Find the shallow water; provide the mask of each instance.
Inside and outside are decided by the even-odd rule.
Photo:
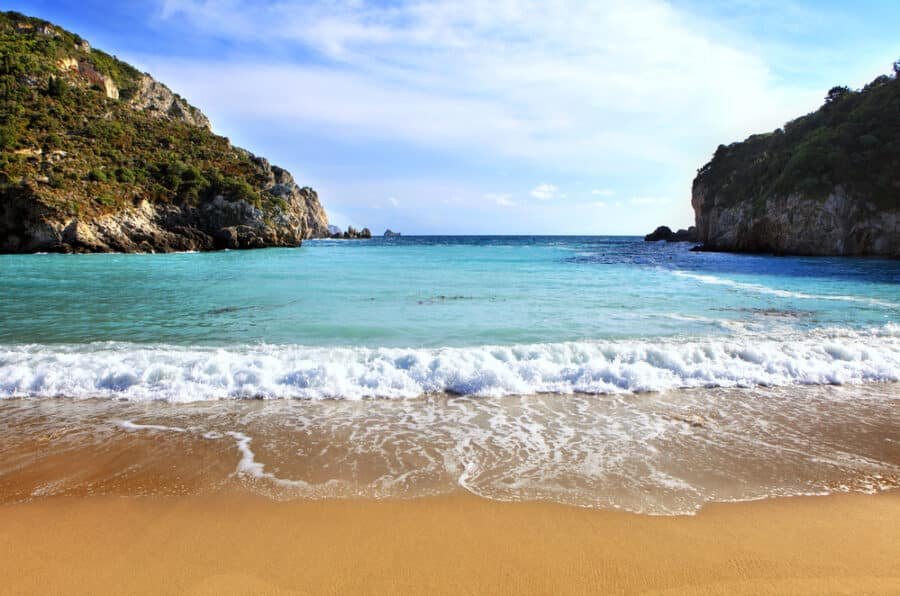
[[[405,498],[463,490],[498,500],[536,499],[657,514],[692,513],[706,502],[894,488],[900,479],[900,262],[864,259],[807,259],[689,252],[687,245],[647,244],[635,238],[405,238],[388,240],[307,242],[302,248],[202,254],[0,256],[0,501],[14,501],[68,494],[182,494],[239,486],[277,498],[342,497]]]
[[[410,397],[438,391],[492,396],[538,392],[629,392],[703,386],[739,386],[869,382],[900,379],[900,262],[859,259],[804,259],[688,252],[688,245],[647,243],[635,238],[559,237],[405,238],[388,240],[308,242],[300,249],[165,255],[80,255],[0,256],[0,396],[117,397],[179,401],[228,397]]]

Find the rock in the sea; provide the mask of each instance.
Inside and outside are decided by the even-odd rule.
[[[395,232],[390,229],[388,229],[384,232],[383,237],[387,238],[392,237],[397,237],[401,236],[401,232]]]
[[[696,242],[697,239],[696,228],[692,226],[688,229],[679,229],[676,233],[666,226],[660,226],[651,233],[644,237],[644,241],[689,242]]]
[[[364,228],[361,230],[357,230],[354,226],[349,226],[345,232],[342,232],[338,229],[337,233],[331,234],[330,237],[334,239],[371,239],[371,232],[368,228]]]

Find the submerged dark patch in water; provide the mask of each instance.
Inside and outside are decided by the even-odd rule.
[[[429,305],[453,301],[476,300],[480,299],[474,296],[453,295],[449,296],[443,295],[436,296],[425,299],[417,300],[417,304],[422,305]],[[487,300],[494,301],[494,297],[488,297]]]
[[[715,308],[714,310],[722,312],[738,312],[761,316],[780,318],[785,318],[796,319],[812,317],[816,315],[815,311],[792,309],[760,308]]]

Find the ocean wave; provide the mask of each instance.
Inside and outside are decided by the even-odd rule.
[[[787,298],[810,300],[820,300],[850,302],[860,303],[883,308],[900,308],[900,304],[888,301],[865,297],[848,295],[816,294],[772,288],[761,284],[742,282],[706,274],[696,274],[674,269],[672,273],[676,276],[701,282],[705,284],[725,286],[741,290]]]
[[[125,343],[99,343],[83,345],[0,345],[0,397],[104,397],[135,400],[195,401],[226,398],[400,398],[440,392],[484,396],[541,393],[588,393],[593,394],[662,391],[678,388],[776,386],[795,384],[846,384],[900,380],[900,326],[890,324],[868,330],[828,329],[779,338],[757,335],[694,339],[627,340],[431,349],[305,347],[294,345],[257,345],[222,348],[191,348],[166,345],[151,346]]]

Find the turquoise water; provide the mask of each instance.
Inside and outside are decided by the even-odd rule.
[[[900,262],[862,259],[787,258],[690,252],[687,244],[646,243],[635,237],[404,237],[366,241],[309,241],[301,248],[172,255],[0,255],[0,393],[9,396],[91,394],[176,400],[232,396],[305,397],[409,396],[432,391],[490,394],[536,391],[601,393],[697,386],[739,386],[896,380],[900,366]]]
[[[844,491],[871,492],[900,486],[900,262],[863,259],[784,258],[690,252],[687,244],[646,243],[636,238],[404,238],[390,240],[306,242],[301,248],[195,254],[0,256],[0,479],[17,488],[16,500],[56,494],[116,494],[119,480],[153,474],[170,467],[169,454],[195,455],[208,466],[210,449],[220,450],[233,472],[226,480],[278,498],[337,497],[411,497],[463,490],[498,500],[537,499],[658,514],[692,513],[707,502]],[[104,478],[55,472],[54,457],[76,451],[123,464]],[[152,447],[143,458],[123,457],[133,440]]]

